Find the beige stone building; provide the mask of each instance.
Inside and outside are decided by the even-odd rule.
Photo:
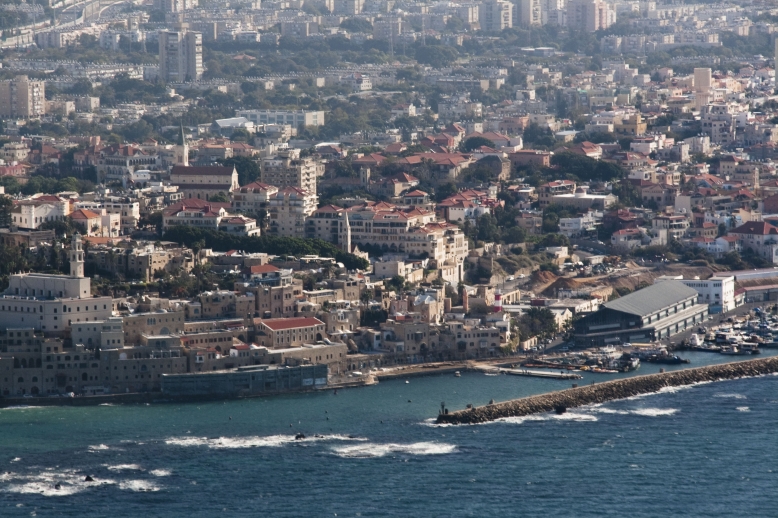
[[[273,348],[280,348],[299,347],[307,343],[313,343],[321,341],[326,337],[326,327],[324,323],[316,318],[287,318],[255,319],[255,341],[258,345]]]
[[[34,81],[29,79],[28,76],[20,75],[11,80],[5,81],[0,81],[0,117],[7,118],[31,118],[43,116],[46,112],[45,81]]]
[[[287,187],[294,187],[316,195],[318,178],[324,174],[324,165],[322,161],[310,157],[300,158],[300,149],[281,150],[277,156],[262,159],[261,168],[261,182],[268,185],[273,185],[280,188]]]
[[[306,238],[306,220],[316,209],[318,199],[314,191],[308,191],[295,187],[285,187],[270,198],[269,207],[269,220],[268,233],[275,236]]]

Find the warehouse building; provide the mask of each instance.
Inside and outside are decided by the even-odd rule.
[[[646,342],[664,339],[701,323],[708,317],[708,305],[698,303],[698,294],[696,290],[676,280],[668,280],[645,288],[613,301],[603,304],[599,310],[581,319],[574,324],[575,334],[575,341],[578,346],[589,347],[629,342]]]

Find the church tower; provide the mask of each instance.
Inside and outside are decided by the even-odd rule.
[[[181,125],[179,136],[175,151],[175,161],[174,166],[182,166],[187,167],[189,166],[188,157],[189,151],[186,139],[183,128]]]
[[[82,247],[81,237],[79,233],[75,233],[72,239],[70,255],[70,277],[84,278],[84,253]]]

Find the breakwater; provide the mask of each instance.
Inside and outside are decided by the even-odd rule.
[[[656,392],[666,387],[684,386],[697,383],[756,376],[778,372],[778,356],[760,359],[730,363],[634,377],[598,383],[590,385],[478,407],[438,415],[437,424],[473,424],[492,421],[502,418],[523,416],[600,403]]]

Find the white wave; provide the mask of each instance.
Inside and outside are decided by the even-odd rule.
[[[552,414],[551,419],[570,421],[591,421],[591,422],[599,420],[595,415],[570,412],[566,412],[562,414]]]
[[[294,435],[253,436],[247,437],[221,437],[215,438],[193,437],[178,437],[170,438],[165,440],[165,444],[189,447],[196,446],[205,446],[215,449],[235,449],[261,447],[278,447],[293,443],[304,444],[309,442],[324,441],[364,441],[368,440],[364,438],[334,434],[329,435],[318,435],[308,436],[304,439],[296,439]]]
[[[736,410],[742,412],[750,412],[750,408],[746,406],[739,406],[741,407],[736,407]]]
[[[551,418],[550,414],[532,414],[534,415],[521,416],[509,417],[497,419],[495,422],[509,423],[512,424],[521,424],[525,422],[536,421],[546,421]],[[490,424],[488,423],[482,423],[485,424]]]
[[[163,477],[170,476],[172,472],[170,471],[172,470],[162,469],[157,469],[149,471],[150,474],[159,477]]]
[[[18,462],[22,460],[20,457],[16,457],[9,462],[13,462],[11,463],[15,462]]]
[[[108,445],[103,444],[100,444],[96,445],[91,445],[87,448],[91,451],[104,451],[109,449]]]
[[[435,427],[435,428],[440,427],[447,427],[456,426],[456,425],[448,423],[437,423],[437,419],[435,418],[428,418],[430,419],[426,419],[418,424],[422,426]]]
[[[119,465],[104,465],[108,470],[115,471],[122,471],[129,470],[142,471],[143,469],[137,464],[121,464]]]
[[[748,398],[744,395],[736,393],[718,393],[714,395],[714,397],[719,398],[723,398],[742,399],[746,399]]]
[[[112,403],[102,403],[97,406],[116,406],[116,404]]]
[[[93,487],[107,484],[111,485],[117,483],[113,480],[107,479],[101,479],[94,477],[92,482],[84,482],[84,475],[74,470],[69,470],[57,473],[52,468],[48,468],[39,474],[28,475],[8,474],[7,480],[13,482],[0,489],[0,491],[21,494],[37,494],[48,497],[59,496],[68,496],[83,492]]]
[[[379,444],[367,442],[362,444],[339,447],[333,448],[333,451],[337,456],[345,458],[377,458],[392,454],[423,455],[440,455],[452,453],[456,451],[456,446],[444,443],[422,442],[407,444],[396,444],[392,443],[384,444]]]
[[[665,409],[659,408],[644,408],[640,409],[631,410],[630,413],[635,415],[642,416],[652,417],[673,415],[677,413],[679,409],[669,408]]]
[[[0,408],[0,410],[23,410],[40,409],[44,409],[49,407],[44,406],[40,406],[20,405],[13,405],[15,406],[10,406],[2,408]]]
[[[119,485],[120,489],[125,490],[129,490],[139,492],[154,492],[158,491],[162,488],[153,482],[145,480],[126,480],[120,482]]]

